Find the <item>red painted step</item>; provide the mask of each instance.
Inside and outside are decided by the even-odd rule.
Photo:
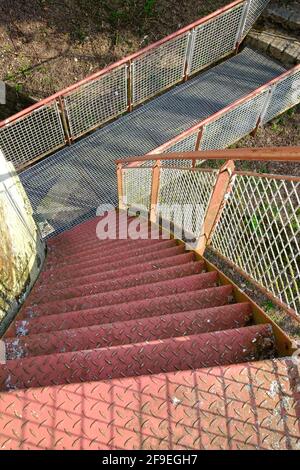
[[[5,339],[7,359],[11,360],[24,357],[102,348],[107,347],[174,337],[200,334],[215,331],[246,327],[252,318],[251,305],[246,303],[230,305],[208,309],[198,310],[167,315],[106,324],[70,330],[66,330],[28,336]]]
[[[222,286],[170,295],[156,298],[141,300],[75,312],[53,314],[27,320],[17,320],[7,334],[7,337],[31,334],[77,328],[119,321],[133,320],[133,319],[164,315],[225,305],[232,302],[233,298],[233,290],[231,285]]]
[[[65,280],[65,279],[98,273],[110,270],[114,270],[148,261],[160,260],[165,258],[174,256],[185,253],[185,247],[182,245],[166,249],[152,252],[135,257],[130,257],[126,259],[122,257],[118,260],[111,262],[108,261],[104,263],[102,262],[98,263],[92,260],[90,262],[80,263],[70,266],[43,271],[40,276],[40,280],[43,281],[47,279],[54,279],[57,281],[61,279]]]
[[[36,295],[32,295],[26,304],[26,306],[47,303],[57,300],[68,299],[92,295],[111,291],[115,291],[145,284],[150,284],[183,277],[185,276],[204,272],[204,264],[201,262],[191,262],[184,265],[180,265],[162,269],[160,270],[146,272],[138,274],[133,274],[126,277],[97,282],[90,284],[58,290],[49,290],[48,295],[44,293],[40,297]]]
[[[152,253],[154,251],[158,251],[178,246],[175,240],[157,241],[153,242],[148,240],[136,241],[138,242],[132,241],[130,244],[112,247],[103,249],[101,245],[94,250],[86,252],[85,254],[73,255],[69,257],[61,258],[59,262],[56,258],[52,259],[50,256],[48,261],[45,265],[45,269],[57,268],[58,263],[62,269],[68,266],[71,270],[73,265],[77,265],[79,259],[81,264],[92,261],[95,263],[101,262],[103,263],[120,259],[120,258],[125,259],[134,256],[138,256],[142,254]]]
[[[76,383],[94,381],[111,378],[117,378],[208,367],[238,363],[268,358],[273,356],[275,348],[271,325],[256,325],[256,326],[191,336],[166,339],[92,350],[48,355],[9,361],[0,368],[0,389],[6,391],[18,388],[43,387],[56,384]]]
[[[97,218],[79,225],[68,231],[63,233],[48,241],[49,249],[55,249],[61,247],[70,246],[71,243],[83,243],[91,239],[95,239],[97,235],[96,233],[97,227],[102,218]],[[127,223],[124,219],[119,222],[117,219],[116,226],[116,232],[117,236],[122,235],[126,232],[126,228],[134,219],[134,217],[130,217]],[[142,221],[138,226],[137,230],[143,231],[148,230],[150,224],[146,221]]]
[[[57,291],[80,286],[90,285],[98,282],[110,280],[112,281],[121,278],[125,279],[127,277],[134,275],[138,276],[139,274],[150,271],[155,272],[170,267],[182,265],[194,261],[195,257],[191,251],[183,254],[172,257],[165,258],[161,260],[151,261],[115,270],[110,270],[85,276],[77,277],[57,282],[54,279],[51,283],[49,280],[42,282],[38,281],[35,285],[28,300],[32,299],[34,303],[35,296],[40,297],[44,294],[47,294],[52,291]],[[204,261],[202,265],[204,270]]]
[[[148,231],[144,234],[148,237],[134,240],[128,238],[122,239],[109,239],[107,240],[91,239],[85,242],[77,243],[73,243],[61,249],[48,249],[48,254],[52,259],[62,257],[66,257],[78,254],[80,253],[84,255],[89,251],[97,249],[101,247],[104,249],[116,247],[115,248],[132,244],[154,244],[158,242],[163,241],[170,240],[170,237],[164,236],[166,237],[158,236],[160,237],[149,236],[152,234]]]
[[[142,299],[149,299],[174,294],[208,288],[215,286],[219,275],[215,272],[199,274],[202,270],[202,264],[192,263],[191,267],[182,268],[183,278],[169,279],[164,281],[121,289],[117,291],[111,291],[93,295],[81,296],[74,298],[55,301],[22,308],[20,318],[34,318],[44,316],[49,316],[53,314],[84,310],[122,303]],[[196,274],[188,275],[188,271],[196,272]]]

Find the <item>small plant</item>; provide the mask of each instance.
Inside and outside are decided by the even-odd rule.
[[[275,309],[275,306],[272,301],[268,300],[266,301],[262,304],[262,305],[264,309],[267,313]]]
[[[144,11],[147,16],[151,16],[153,13],[154,7],[156,0],[146,0],[144,6]]]

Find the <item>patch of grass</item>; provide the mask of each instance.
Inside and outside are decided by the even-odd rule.
[[[266,313],[268,313],[274,310],[275,310],[275,306],[272,301],[268,300],[264,302],[263,301],[262,306]]]
[[[144,11],[147,16],[152,16],[154,12],[154,8],[156,1],[157,0],[146,0],[144,6]]]

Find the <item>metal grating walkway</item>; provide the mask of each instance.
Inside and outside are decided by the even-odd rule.
[[[54,229],[56,234],[95,215],[98,206],[105,203],[116,204],[115,159],[129,156],[145,154],[156,148],[195,124],[227,106],[284,72],[284,68],[272,60],[246,47],[240,54],[224,62],[167,92],[155,99],[88,136],[73,145],[58,152],[35,165],[21,174],[21,179],[30,199],[38,222],[47,221]]]

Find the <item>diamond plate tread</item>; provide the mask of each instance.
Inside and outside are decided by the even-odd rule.
[[[115,233],[116,237],[115,239],[109,238],[103,240],[98,237],[97,232],[97,228],[100,221],[99,219],[96,226],[87,230],[83,231],[78,234],[70,236],[69,232],[64,232],[59,238],[55,237],[49,240],[58,242],[50,244],[47,242],[49,253],[54,254],[60,254],[64,255],[69,252],[71,253],[78,247],[83,247],[83,250],[87,249],[90,247],[97,246],[101,244],[105,246],[122,243],[129,243],[133,241],[128,236],[128,226],[134,219],[136,223],[135,217],[129,218],[128,216],[127,229],[125,224],[116,223],[115,229],[112,227]],[[147,222],[143,224],[138,226],[137,230],[145,237],[146,235],[151,233],[151,229],[162,239],[162,233],[158,226],[151,227]],[[79,225],[74,228],[81,227],[81,225]],[[61,236],[65,234],[65,237]],[[150,237],[148,241],[151,241]]]
[[[298,450],[300,445],[299,371],[298,367],[289,359],[276,359],[258,362],[168,373],[120,379],[14,391],[0,393],[0,450],[207,450]]]
[[[110,280],[112,282],[120,278],[124,279],[130,276],[134,275],[138,276],[143,273],[152,271],[153,272],[170,267],[182,265],[195,261],[195,255],[191,252],[171,257],[156,261],[143,263],[111,271],[109,270],[105,272],[79,277],[74,277],[64,281],[62,280],[58,282],[54,279],[51,283],[49,280],[42,282],[38,280],[30,295],[30,299],[34,300],[35,296],[40,297],[44,294],[48,294],[50,290],[54,292],[70,288],[71,287],[90,285],[98,282]],[[204,261],[203,263],[203,270],[204,268]]]
[[[173,313],[195,310],[220,306],[231,303],[233,294],[232,285],[223,286],[169,295],[167,296],[129,302],[75,312],[55,314],[27,320],[22,320],[16,321],[6,334],[7,337],[24,335],[78,328],[120,321],[125,321],[142,318],[165,315]]]
[[[59,234],[52,238],[46,241],[50,249],[51,250],[55,250],[58,248],[69,246],[75,242],[84,242],[88,239],[96,239],[96,231],[97,225],[105,218],[105,214],[104,216],[98,216],[83,222],[64,232]],[[125,214],[120,217],[116,218],[116,225],[117,233],[119,233],[119,229],[127,226],[135,217],[133,216],[128,216]],[[143,221],[140,225],[141,229],[143,228],[148,229],[149,225],[147,221]],[[113,217],[115,217],[115,213],[113,213]],[[106,214],[109,215],[110,211]]]
[[[164,239],[160,234],[154,239],[154,237],[150,237],[151,233],[149,231],[140,233],[142,234],[140,239],[135,240],[126,238],[118,238],[118,234],[116,234],[116,239],[112,239],[102,240],[98,238],[91,235],[85,242],[72,242],[72,244],[67,244],[65,248],[63,246],[59,249],[52,250],[48,249],[48,256],[52,259],[59,258],[60,256],[67,257],[81,253],[85,253],[101,247],[102,248],[112,249],[113,248],[118,249],[122,247],[128,247],[134,244],[142,246],[148,244],[149,246],[158,244],[157,243],[166,241],[169,237]],[[126,237],[126,231],[121,236]],[[147,238],[142,238],[147,236]]]
[[[23,308],[27,306],[47,303],[59,300],[87,296],[111,291],[115,291],[140,285],[149,284],[177,278],[181,278],[185,276],[204,272],[204,263],[199,261],[166,268],[148,272],[146,271],[137,275],[136,273],[123,278],[112,279],[108,279],[105,281],[84,285],[73,287],[57,290],[49,289],[48,294],[44,292],[40,296],[36,295],[31,295],[25,303]]]
[[[165,339],[84,351],[72,352],[33,357],[7,361],[5,365],[0,366],[0,390],[7,391],[22,388],[39,387],[69,383],[85,382],[116,378],[200,368],[246,362],[252,360],[267,359],[273,357],[275,350],[275,343],[271,325],[256,325],[237,329],[200,334],[191,336]]]
[[[218,278],[217,272],[212,272],[199,274],[202,270],[202,266],[195,263],[192,267],[196,274],[188,275],[189,265],[187,271],[181,267],[183,277],[164,280],[150,284],[145,284],[126,288],[114,291],[103,292],[99,294],[90,295],[73,298],[54,301],[22,308],[19,318],[30,319],[43,316],[50,316],[53,314],[84,310],[129,302],[136,300],[157,298],[163,296],[204,289],[216,286]]]
[[[93,260],[84,263],[80,263],[72,265],[72,269],[68,266],[61,268],[47,270],[42,272],[39,279],[44,282],[47,278],[47,282],[53,280],[57,281],[61,279],[64,280],[76,277],[80,277],[102,272],[120,269],[125,267],[132,266],[148,261],[153,261],[175,256],[186,252],[185,247],[182,245],[157,251],[154,251],[134,257],[130,257],[125,259],[119,257],[119,260],[112,262],[107,261],[104,263],[98,264]]]
[[[72,256],[63,258],[49,257],[45,264],[45,270],[49,270],[53,268],[57,268],[58,263],[61,268],[70,267],[71,270],[73,265],[77,265],[79,259],[81,264],[88,263],[92,260],[93,262],[106,263],[110,261],[113,262],[121,258],[126,259],[133,256],[138,256],[142,254],[147,254],[153,251],[158,251],[173,247],[177,247],[178,246],[175,240],[171,239],[172,240],[158,241],[155,243],[148,243],[148,239],[145,244],[143,241],[132,242],[124,246],[109,246],[104,248],[100,246],[86,252],[72,255]]]
[[[244,327],[248,325],[252,318],[252,311],[251,306],[248,302],[226,306],[167,315],[134,320],[70,330],[66,330],[15,338],[5,339],[6,359],[11,360],[24,357],[102,348],[104,347],[149,341],[160,339],[199,334],[221,330],[225,330]]]

